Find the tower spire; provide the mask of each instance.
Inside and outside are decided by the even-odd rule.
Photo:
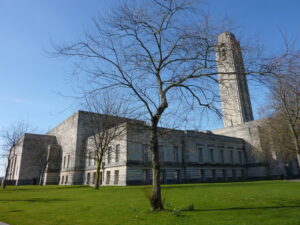
[[[218,42],[216,48],[216,53],[217,65],[219,74],[220,88],[221,100],[223,115],[224,116],[223,121],[225,127],[241,124],[245,122],[253,120],[253,116],[252,109],[247,82],[245,74],[243,59],[239,42],[238,42],[233,34],[229,32],[224,32],[218,36]]]

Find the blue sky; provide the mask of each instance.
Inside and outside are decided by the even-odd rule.
[[[44,49],[51,49],[51,42],[73,41],[78,39],[84,30],[91,27],[91,18],[106,11],[110,7],[116,5],[118,0],[51,0],[47,1],[37,0],[0,0],[0,127],[6,126],[13,121],[21,120],[27,120],[34,126],[44,131],[56,125],[74,112],[77,108],[72,105],[72,99],[63,97],[56,93],[62,93],[66,95],[72,95],[73,91],[68,78],[72,70],[72,64],[67,60],[60,58],[50,58],[45,54]],[[267,48],[276,52],[282,44],[282,38],[279,31],[281,30],[296,38],[300,36],[300,0],[208,0],[207,5],[210,9],[211,14],[219,18],[227,15],[238,25],[237,36],[241,34],[245,38],[258,35]],[[264,96],[255,91],[251,91],[254,108],[264,100]]]

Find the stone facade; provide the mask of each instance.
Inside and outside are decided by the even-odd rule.
[[[225,127],[230,126],[241,124],[245,122],[253,120],[253,115],[252,111],[251,104],[247,82],[244,67],[242,55],[239,43],[236,39],[232,33],[226,32],[219,35],[218,39],[218,43],[216,49],[216,56],[219,75],[220,87],[221,99],[223,115],[223,121]]]
[[[161,169],[161,183],[187,183],[209,181],[218,181],[247,179],[246,162],[243,139],[235,138],[201,132],[161,129],[159,139],[159,149]],[[102,178],[101,185],[121,185],[150,184],[152,179],[151,168],[151,153],[149,150],[149,143],[150,133],[149,128],[144,125],[134,125],[126,124],[126,133],[120,138],[111,144],[112,150],[109,157],[105,155],[104,165],[101,170]],[[93,161],[85,163],[90,166],[86,171],[85,184],[93,185],[95,181],[96,167],[95,162],[86,156],[87,161]],[[121,150],[120,152],[114,150],[118,146]],[[87,148],[89,150],[89,141]],[[120,154],[118,157],[116,151]]]
[[[265,159],[265,153],[271,150],[269,146],[261,146],[260,121],[253,121],[253,117],[240,46],[233,34],[227,32],[220,35],[216,48],[222,103],[222,109],[224,117],[224,128],[210,132],[189,131],[160,128],[159,133],[159,150],[161,169],[161,183],[183,183],[254,179],[281,178],[286,176],[286,169],[279,158],[274,157],[271,161]],[[103,121],[109,116],[82,111],[78,111],[53,129],[45,135],[25,134],[20,141],[19,145],[14,149],[9,171],[8,178],[12,183],[21,184],[35,184],[42,179],[44,184],[56,184],[67,185],[80,184],[95,185],[96,163],[90,156],[93,152],[92,137],[94,133],[91,116]],[[109,154],[107,153],[101,166],[101,185],[119,185],[150,184],[152,179],[151,170],[151,153],[149,149],[150,131],[143,121],[130,120],[126,123],[120,123],[116,127],[125,129],[124,133],[111,141]],[[299,176],[299,165],[294,165],[293,174]],[[41,163],[46,157],[46,165]]]
[[[45,135],[31,134],[26,133],[19,141],[18,145],[11,152],[11,161],[7,179],[15,182],[17,185],[28,184],[38,184],[41,176],[44,170],[43,168],[46,167],[47,155],[47,150],[50,145],[56,144],[56,136]]]

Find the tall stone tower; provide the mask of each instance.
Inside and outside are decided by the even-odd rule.
[[[245,122],[253,120],[253,116],[249,93],[244,67],[242,55],[239,43],[233,34],[229,32],[224,32],[218,36],[218,42],[216,48],[216,53],[217,65],[219,74],[221,101],[222,106],[224,127],[232,126],[244,123]]]

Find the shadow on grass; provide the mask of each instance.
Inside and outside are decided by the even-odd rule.
[[[25,210],[10,210],[6,212],[14,213],[19,212],[23,212]]]
[[[182,210],[180,211],[187,212],[207,212],[222,211],[226,211],[243,210],[259,210],[272,209],[276,209],[293,208],[300,208],[300,205],[294,205],[292,206],[270,206],[252,207],[240,207],[224,208],[206,209],[202,209],[186,210]],[[167,211],[173,211],[168,209],[167,209]]]
[[[284,183],[280,181],[273,181],[268,180],[264,181],[240,181],[234,182],[236,181],[229,182],[231,181],[223,182],[205,182],[201,183],[185,184],[178,184],[172,185],[168,184],[162,185],[162,188],[166,189],[170,189],[189,188],[210,187],[221,187],[221,188],[225,187],[236,186],[236,187],[243,186],[264,186],[267,184],[273,183],[272,184],[272,185],[279,184],[277,185],[284,184]]]
[[[77,186],[60,186],[56,185],[58,186],[28,186],[24,187],[20,186],[15,186],[12,188],[8,188],[0,192],[0,194],[3,193],[7,192],[22,191],[36,191],[53,190],[58,190],[58,189],[62,190],[73,189],[88,188],[88,186],[79,185]]]
[[[5,199],[0,199],[0,202],[22,202],[39,203],[46,203],[57,202],[70,201],[70,200],[58,198],[32,198],[30,199],[9,199],[3,200]]]

